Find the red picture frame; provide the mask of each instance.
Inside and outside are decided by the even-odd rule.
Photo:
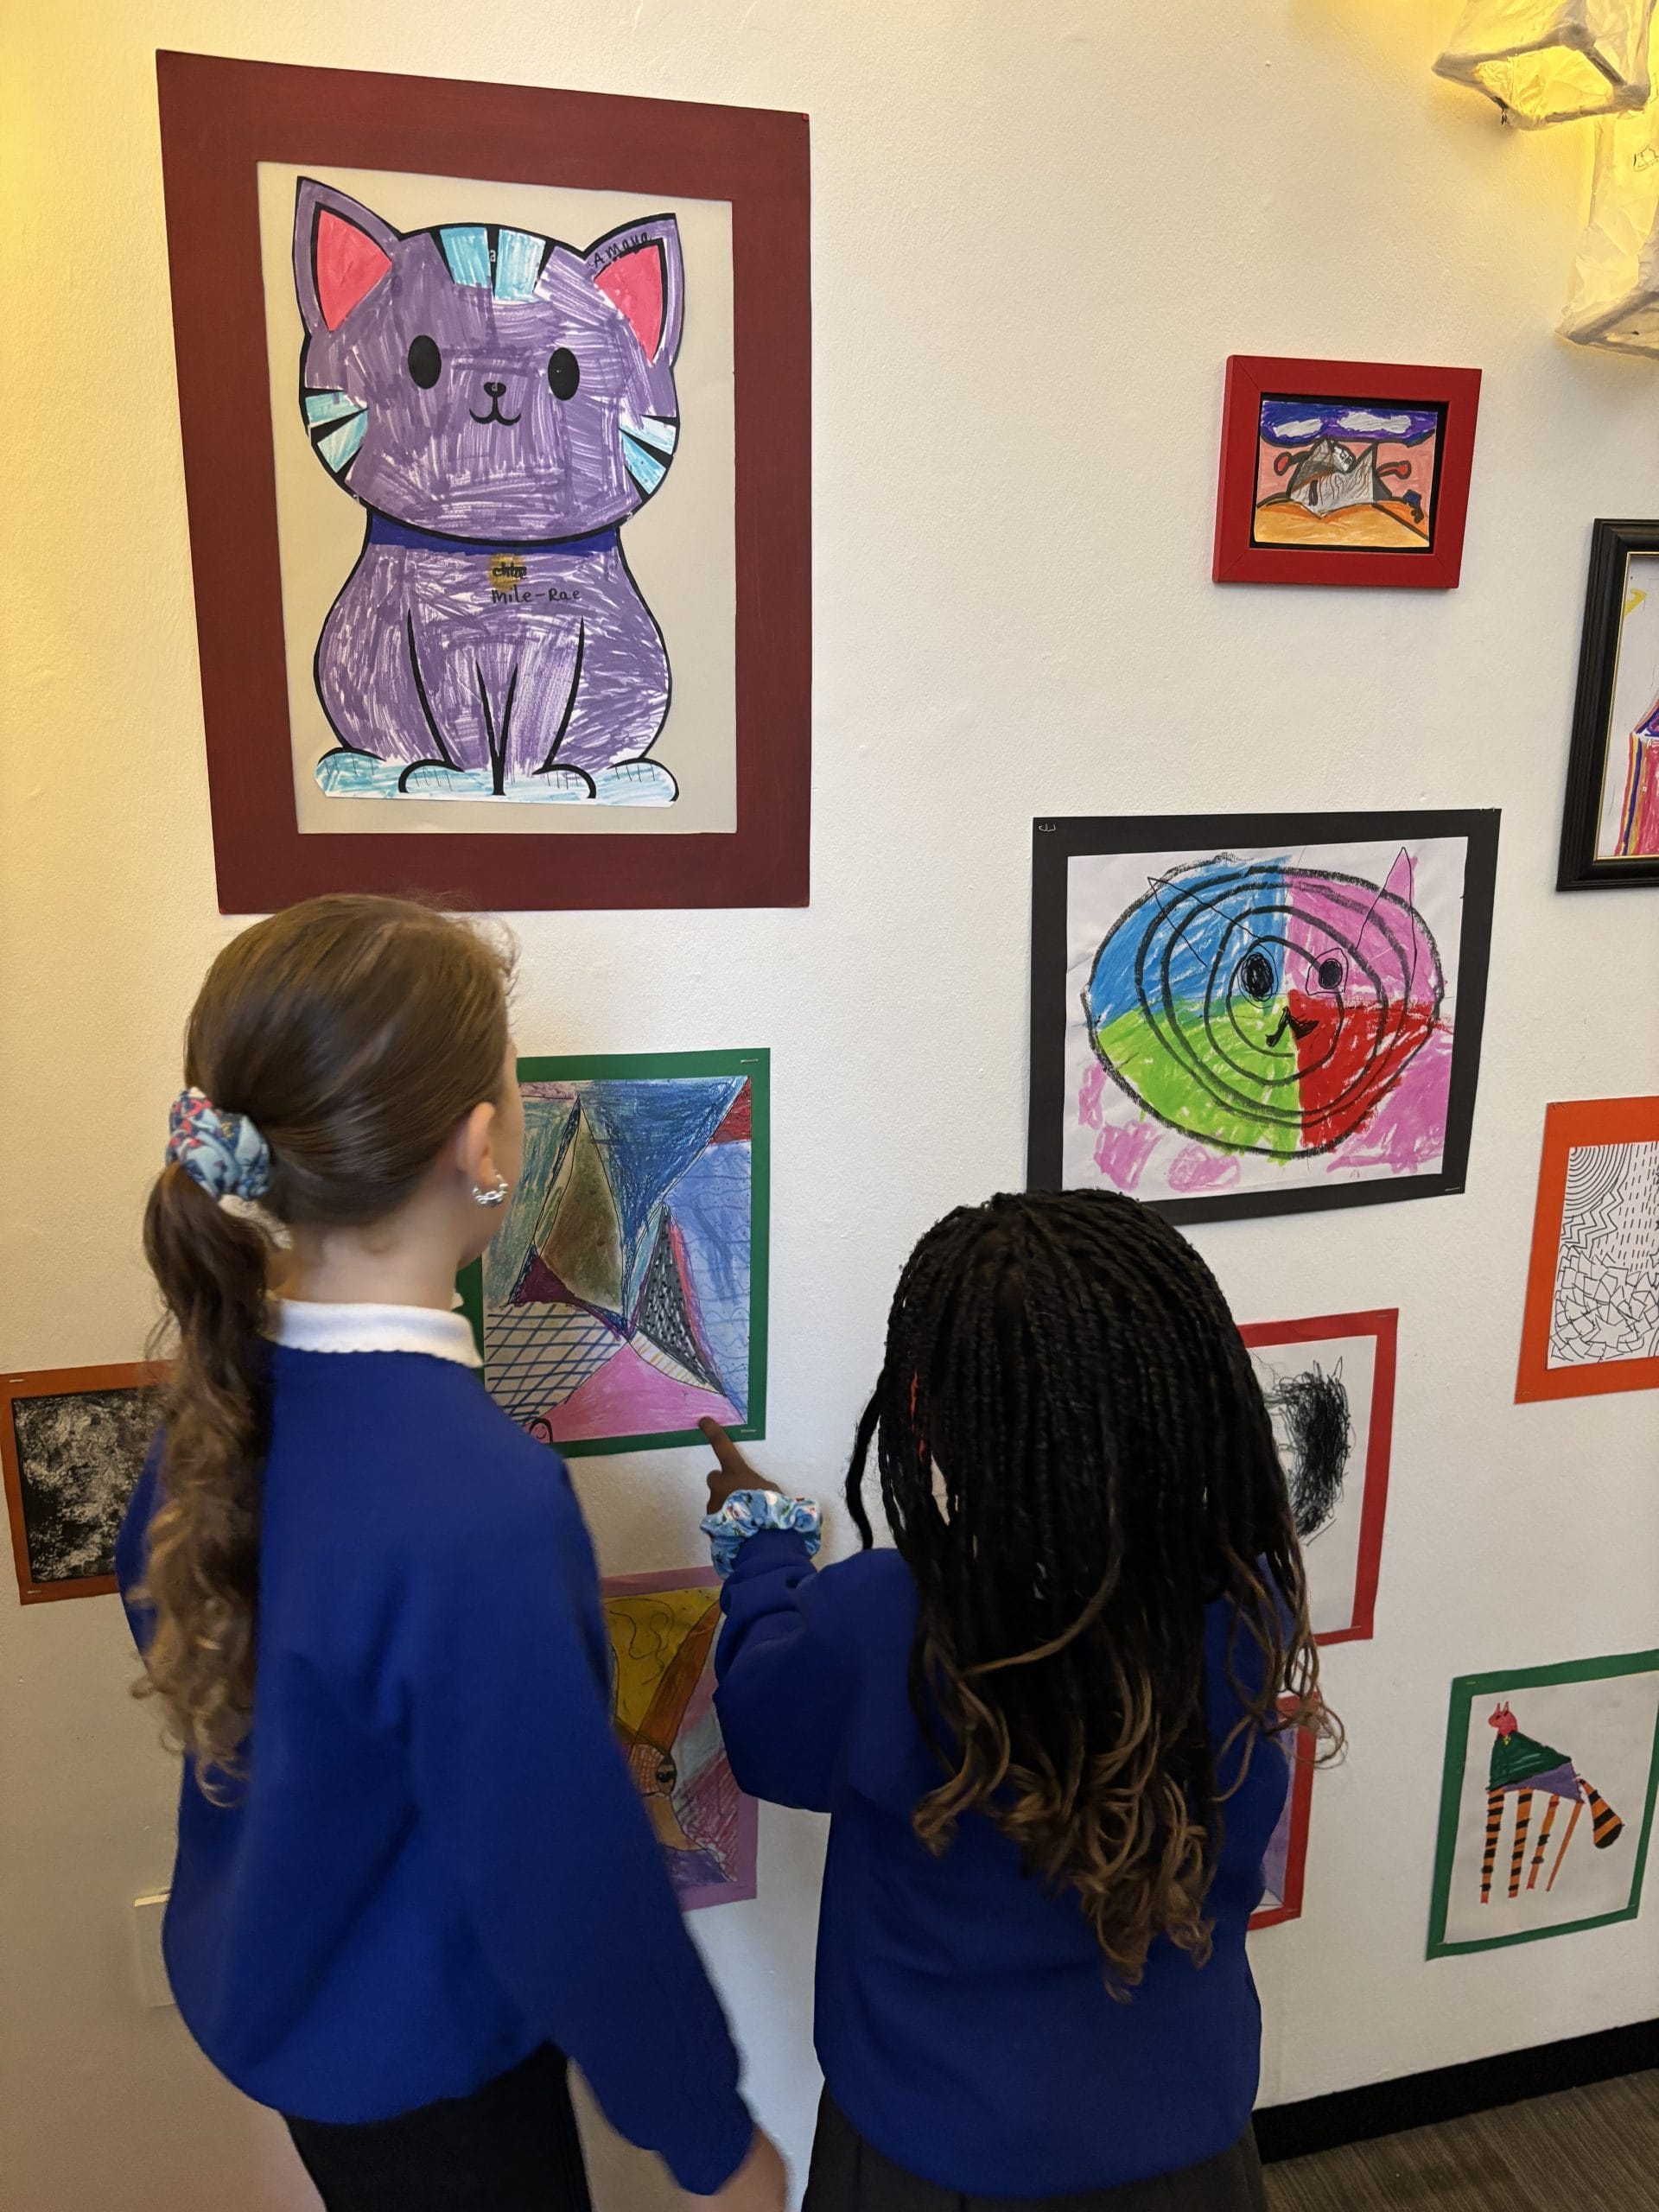
[[[492,911],[805,905],[809,895],[810,717],[809,126],[803,114],[515,86],[313,68],[163,51],[156,55],[161,135],[181,415],[219,902],[223,912],[264,912],[313,894],[350,890],[437,896],[453,905]],[[732,209],[735,429],[736,821],[729,835],[302,835],[293,791],[257,178],[261,160],[587,188],[647,188],[658,202],[677,197],[728,200]]]
[[[1266,1347],[1369,1335],[1375,1339],[1371,1399],[1366,1441],[1365,1489],[1360,1520],[1352,1619],[1349,1626],[1319,1632],[1315,1640],[1321,1646],[1374,1638],[1376,1606],[1380,1578],[1390,1465],[1397,1365],[1398,1309],[1379,1309],[1348,1313],[1306,1317],[1287,1321],[1240,1325],[1239,1335],[1248,1348]]]
[[[1549,1353],[1571,1152],[1576,1147],[1659,1142],[1659,1096],[1554,1103],[1547,1106],[1522,1323],[1516,1394],[1517,1403],[1659,1388],[1659,1355],[1551,1366]]]
[[[49,1370],[0,1371],[0,1481],[3,1484],[20,1603],[26,1605],[115,1593],[118,1586],[115,1575],[76,1573],[49,1579],[36,1574],[30,1552],[34,1535],[17,1438],[15,1408],[18,1400],[66,1398],[101,1392],[158,1389],[168,1374],[166,1363],[143,1361]]]
[[[1294,1730],[1294,1744],[1289,1754],[1290,1778],[1285,1815],[1288,1821],[1283,1895],[1276,1904],[1260,1908],[1249,1918],[1248,1931],[1255,1932],[1301,1917],[1303,1908],[1317,1740],[1312,1729],[1304,1726]],[[1280,1699],[1281,1713],[1294,1710],[1297,1700],[1288,1694]]]
[[[1450,589],[1459,581],[1481,377],[1480,370],[1241,355],[1229,358],[1226,367],[1212,576],[1217,582]],[[1429,519],[1429,544],[1422,550],[1258,543],[1256,534],[1258,451],[1264,401],[1294,398],[1363,407],[1370,402],[1441,410]]]

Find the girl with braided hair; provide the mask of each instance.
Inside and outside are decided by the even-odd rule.
[[[1257,2079],[1261,2020],[1243,1941],[1287,1785],[1287,1760],[1262,1738],[1305,1723],[1333,1744],[1339,1732],[1319,1704],[1301,1560],[1267,1410],[1223,1295],[1198,1255],[1156,1213],[1116,1192],[1007,1196],[953,1212],[922,1237],[899,1278],[879,1381],[858,1427],[845,1497],[864,1550],[817,1573],[817,1509],[766,1484],[716,1427],[708,1530],[726,1580],[717,1706],[738,1780],[758,1796],[832,1815],[818,1952],[816,2036],[826,2081],[806,2212],[954,2212],[971,2200],[1065,2198],[1071,2212],[1241,2212],[1266,2204],[1249,2123]],[[872,1452],[894,1548],[874,1548],[863,1482]]]

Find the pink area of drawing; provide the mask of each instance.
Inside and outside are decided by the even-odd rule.
[[[1448,1028],[1439,1026],[1429,1033],[1415,1057],[1372,1116],[1342,1147],[1339,1163],[1345,1168],[1383,1166],[1396,1173],[1421,1173],[1438,1166],[1445,1154],[1453,1040]]]
[[[325,206],[317,213],[315,270],[318,302],[329,331],[335,330],[391,266],[388,254],[365,232]]]
[[[1144,1122],[1125,1128],[1102,1127],[1094,1154],[1096,1165],[1117,1188],[1128,1192],[1135,1189],[1163,1133],[1156,1123]]]
[[[1230,1154],[1217,1155],[1198,1143],[1188,1143],[1176,1156],[1168,1168],[1167,1183],[1172,1193],[1187,1195],[1224,1188],[1239,1181],[1242,1173],[1237,1157]]]
[[[742,1417],[720,1394],[680,1382],[642,1358],[632,1345],[623,1347],[578,1387],[565,1402],[549,1409],[545,1417],[556,1444],[632,1435],[664,1434],[694,1428],[700,1419],[711,1416],[726,1427],[740,1423]]]
[[[647,357],[654,359],[661,340],[664,314],[664,275],[663,251],[653,238],[609,263],[594,279],[598,289],[626,315]]]

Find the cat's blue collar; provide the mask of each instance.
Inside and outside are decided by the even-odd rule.
[[[423,530],[370,510],[367,543],[404,549],[467,554],[493,557],[532,551],[548,551],[576,557],[616,550],[620,532],[615,525],[579,537],[512,544],[498,538],[468,539]]]

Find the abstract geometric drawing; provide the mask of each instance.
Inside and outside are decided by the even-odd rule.
[[[1460,1187],[1476,1073],[1497,831],[1495,815],[1077,819],[1037,824],[1033,855],[1033,1183],[1128,1190],[1188,1218],[1422,1194]]]
[[[1310,1729],[1287,1729],[1267,1740],[1263,1749],[1283,1756],[1291,1773],[1284,1802],[1263,1859],[1263,1899],[1248,1923],[1253,1932],[1301,1916],[1317,1744]],[[1289,1710],[1294,1703],[1294,1698],[1281,1699],[1281,1711]]]
[[[1516,1397],[1524,1400],[1659,1387],[1659,1098],[1555,1103],[1548,1109]]]
[[[1332,545],[1426,553],[1432,550],[1444,406],[1414,408],[1287,397],[1263,397],[1260,404],[1256,492],[1251,536],[1257,545]]]
[[[116,1589],[113,1552],[117,1530],[156,1430],[159,1414],[156,1388],[164,1371],[149,1362],[0,1375],[0,1448],[21,1602],[103,1594]]]
[[[1390,1457],[1398,1313],[1387,1310],[1241,1326],[1274,1427],[1304,1555],[1312,1626],[1321,1644],[1369,1638],[1374,1632]]]
[[[1433,1957],[1552,1936],[1634,1916],[1639,1906],[1659,1779],[1659,1649],[1461,1678],[1452,1683],[1427,1955]]]
[[[1215,581],[1449,588],[1459,582],[1481,375],[1473,370],[1236,356],[1228,359],[1212,574]]]
[[[520,1061],[526,1128],[524,1172],[477,1280],[462,1287],[480,1332],[489,1393],[530,1433],[569,1453],[698,1441],[696,1422],[710,1415],[743,1439],[764,1434],[768,1056],[755,1052]]]
[[[1557,880],[1558,889],[1620,888],[1659,883],[1659,522],[1598,519],[1593,524]]]
[[[758,1808],[739,1789],[725,1752],[714,1707],[714,1651],[721,1619],[717,1578],[709,1569],[617,1576],[603,1584],[603,1605],[612,1655],[613,1720],[683,1910],[751,1899],[757,1894]]]

